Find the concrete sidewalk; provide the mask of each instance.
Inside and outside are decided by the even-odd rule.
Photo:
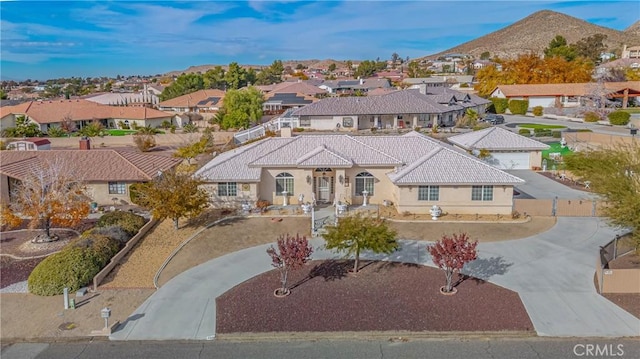
[[[479,244],[479,258],[465,269],[466,273],[518,292],[538,334],[542,336],[613,337],[640,335],[640,320],[597,294],[593,282],[598,248],[613,238],[617,233],[598,218],[558,218],[558,223],[551,230],[532,237],[511,241]],[[262,245],[226,255],[195,267],[174,278],[145,301],[111,336],[111,340],[154,340],[177,339],[205,340],[214,338],[216,317],[215,298],[245,280],[272,269],[265,252],[269,245]],[[363,258],[417,263],[433,266],[425,248],[427,242],[413,241],[401,241],[401,250],[389,255],[375,255],[363,252]],[[335,254],[322,249],[323,239],[312,239],[311,244],[316,248],[313,259],[340,258]]]

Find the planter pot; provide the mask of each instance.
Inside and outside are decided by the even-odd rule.
[[[287,289],[284,291],[283,292],[282,288],[279,288],[275,290],[274,291],[274,296],[278,298],[283,298],[289,295],[291,290]]]
[[[445,292],[445,286],[441,286],[443,287],[440,287],[440,293],[444,295],[451,296],[456,294],[457,293],[457,289],[454,287],[453,286],[452,291],[448,292]]]

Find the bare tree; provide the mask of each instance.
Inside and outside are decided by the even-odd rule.
[[[89,214],[89,198],[84,185],[79,178],[64,161],[57,158],[53,158],[49,160],[43,160],[37,165],[31,166],[29,174],[13,188],[11,210],[20,214],[30,219],[29,228],[36,228],[40,226],[45,232],[43,241],[48,241],[54,239],[51,235],[50,230],[52,225],[57,225],[65,227],[73,227]]]

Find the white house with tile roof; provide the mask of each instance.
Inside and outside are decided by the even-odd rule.
[[[500,170],[457,148],[415,132],[411,132],[402,136],[355,136],[343,134],[327,135],[304,135],[282,138],[269,138],[221,154],[198,170],[195,174],[203,180],[215,203],[223,205],[266,200],[273,204],[284,205],[284,190],[290,204],[300,204],[299,198],[308,203],[313,197],[320,203],[340,202],[354,204],[363,204],[363,191],[367,191],[371,204],[381,204],[385,201],[393,202],[399,212],[426,213],[435,204],[448,213],[471,214],[508,214],[512,212],[513,186],[525,182],[519,178]]]
[[[319,130],[336,130],[351,131],[374,128],[385,129],[426,127],[435,124],[442,126],[453,126],[458,118],[463,116],[468,108],[484,114],[486,106],[491,102],[477,96],[443,88],[437,89],[428,89],[424,86],[419,89],[401,90],[375,96],[357,97],[341,97],[327,98],[295,110],[291,115],[298,118],[301,127]]]
[[[481,130],[471,132],[450,137],[447,140],[456,146],[466,151],[477,153],[481,150],[487,150],[489,153],[489,157],[484,158],[485,161],[500,169],[525,169],[540,168],[542,165],[542,151],[548,149],[550,146],[541,142],[525,137],[503,128],[499,127],[492,127]]]

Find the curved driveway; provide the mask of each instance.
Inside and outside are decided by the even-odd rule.
[[[640,335],[640,320],[608,301],[596,292],[593,281],[598,248],[612,239],[617,232],[599,218],[558,218],[558,223],[550,230],[538,235],[518,240],[479,244],[479,258],[465,268],[466,273],[518,292],[538,334],[542,336],[613,337]],[[269,245],[263,245],[232,253],[199,265],[175,277],[146,300],[111,336],[111,340],[154,340],[177,339],[197,340],[214,339],[216,317],[215,298],[240,283],[272,268],[265,252]],[[426,242],[401,241],[401,250],[385,256],[364,253],[362,258],[409,262],[434,266],[425,249]],[[321,249],[323,239],[313,239],[314,259],[339,258],[334,254]]]

